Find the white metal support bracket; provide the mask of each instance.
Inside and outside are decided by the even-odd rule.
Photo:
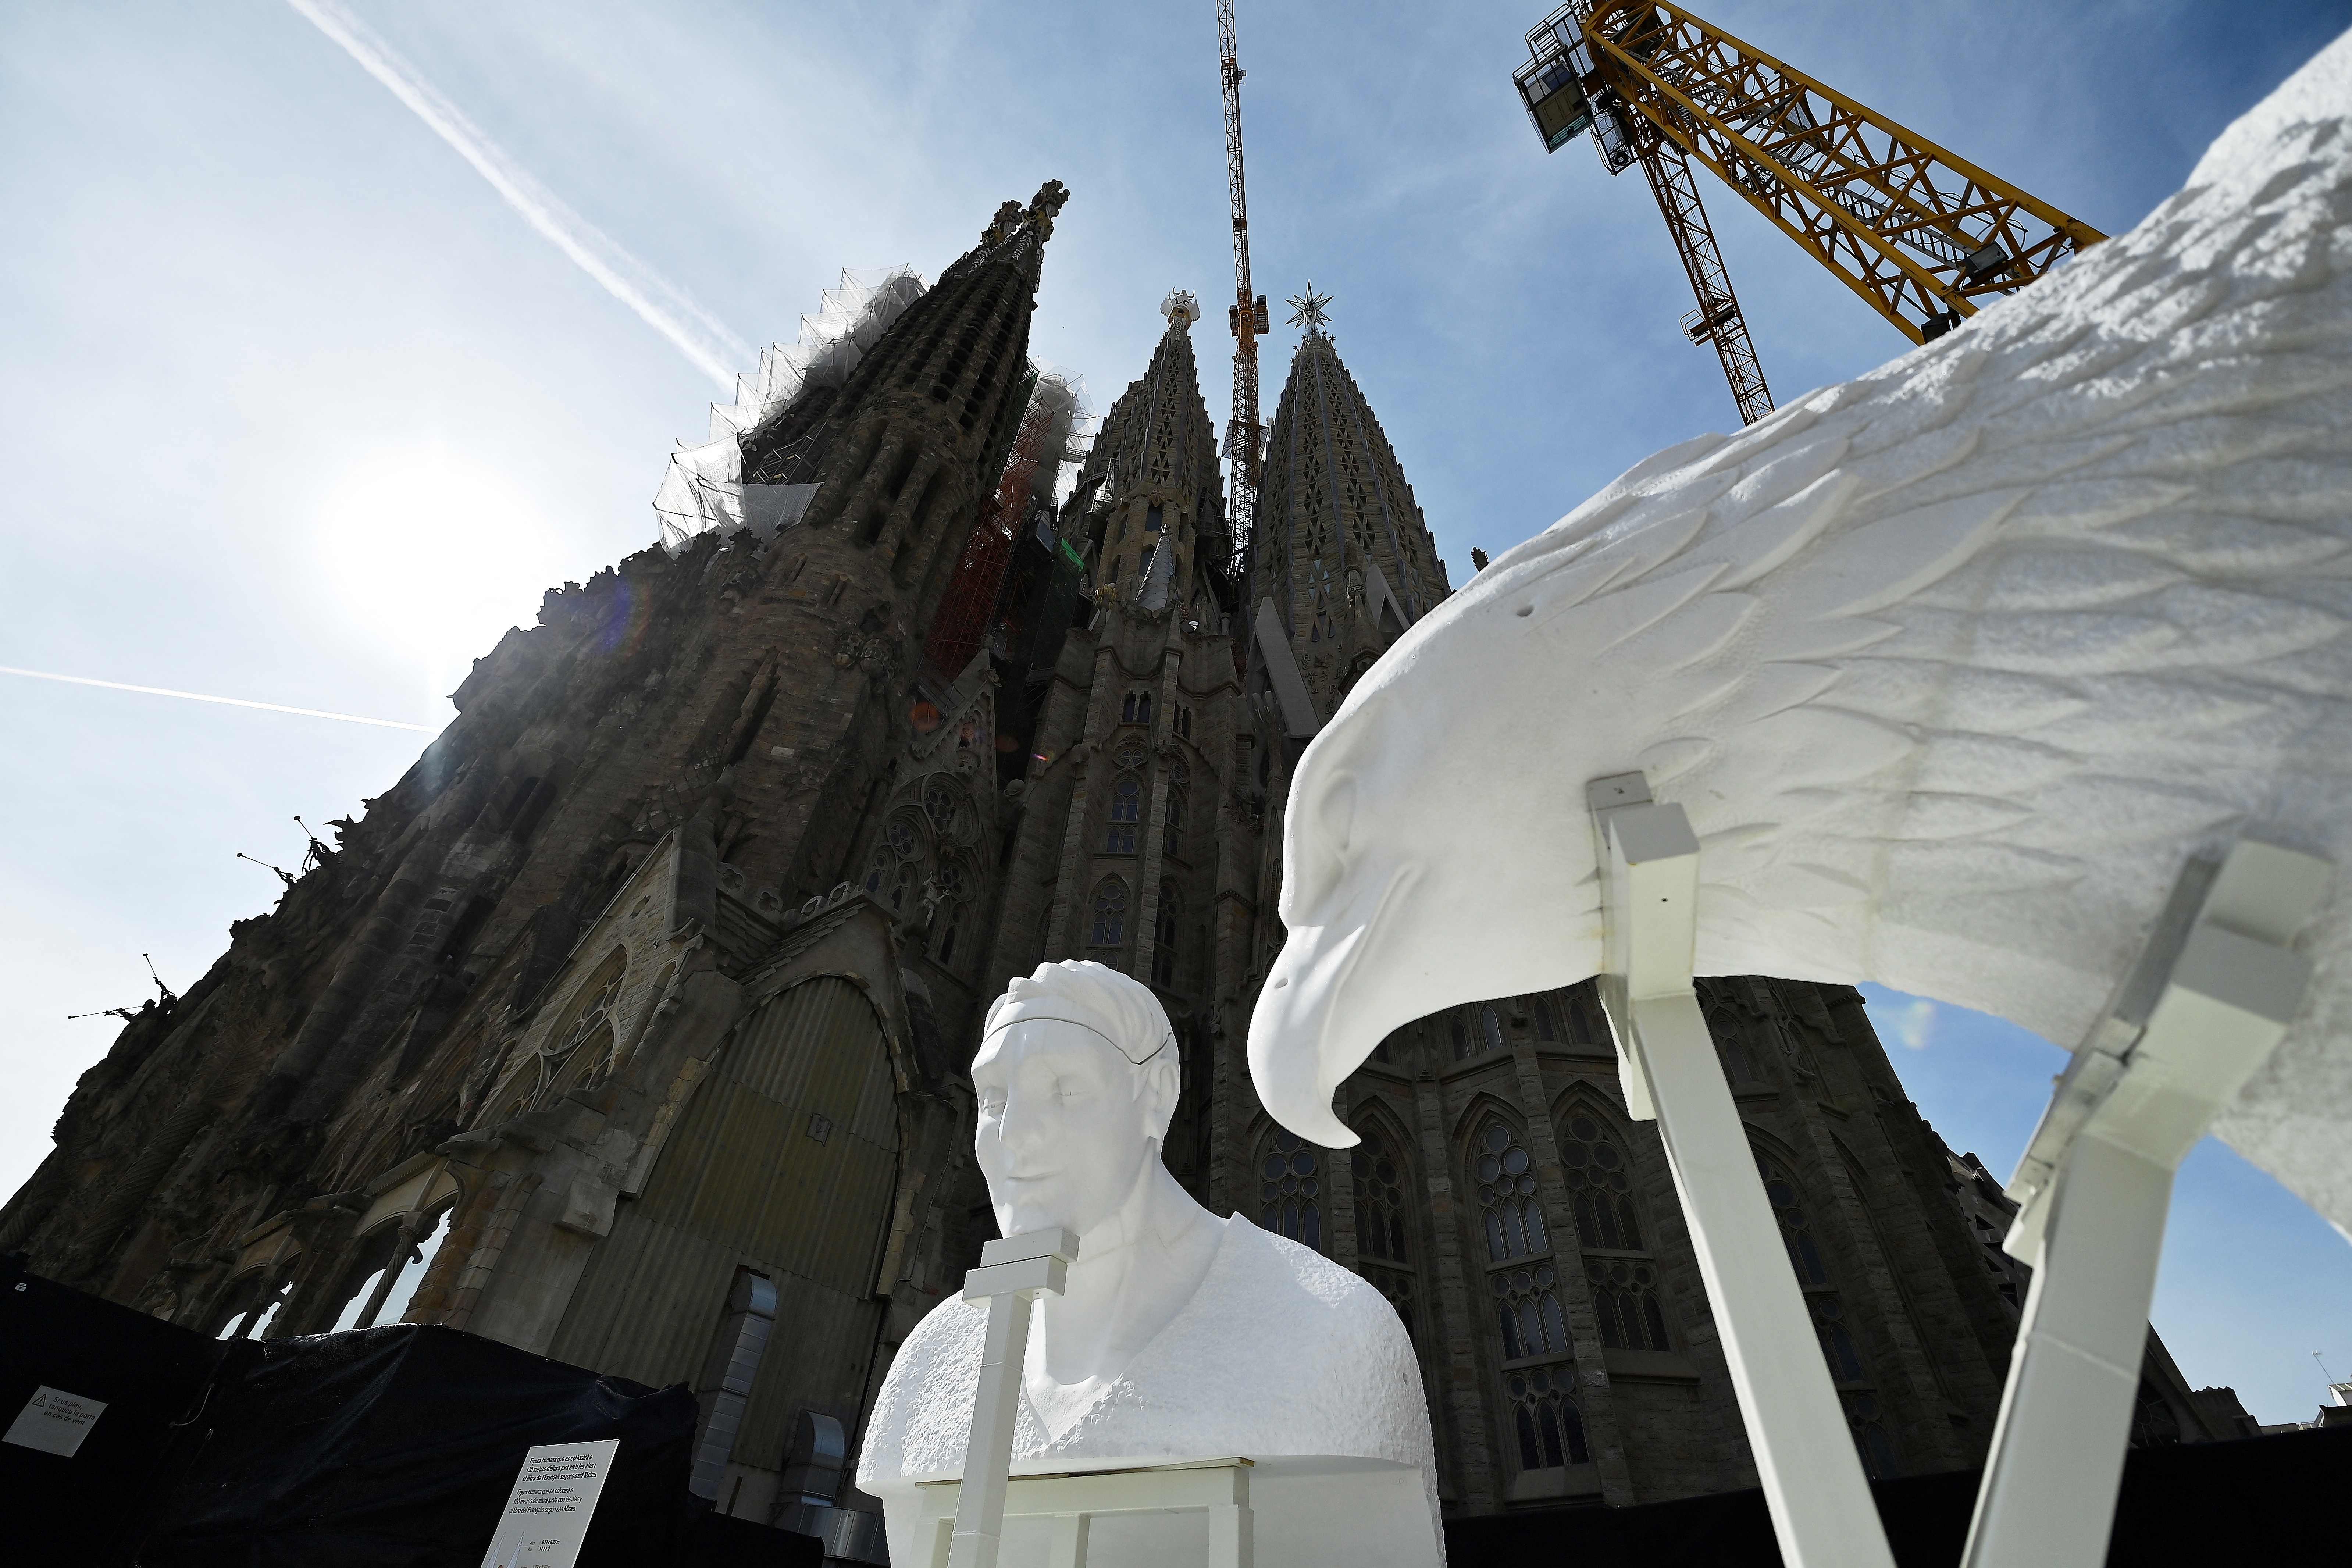
[[[2034,1269],[1967,1550],[1965,1568],[2095,1568],[2105,1561],[2144,1349],[2147,1323],[2174,1174],[2211,1121],[2273,1049],[2300,1009],[2312,969],[2288,944],[2318,907],[2334,871],[2329,861],[2246,837],[2220,859],[2193,858],[2183,871],[2141,957],[2063,1075],[2008,1191],[2021,1205],[2004,1248]]]
[[[1653,804],[1643,774],[1630,773],[1594,781],[1587,786],[1603,886],[1604,966],[1598,986],[1615,1041],[1630,1113],[1657,1122],[1716,1319],[1782,1556],[1790,1568],[1892,1568],[1893,1562],[1848,1425],[1693,987],[1699,847],[1680,805]]]
[[[1068,1230],[1054,1228],[992,1241],[983,1247],[981,1266],[967,1272],[962,1297],[968,1301],[988,1300],[988,1315],[971,1423],[953,1527],[934,1561],[934,1568],[995,1568],[999,1554],[1033,1301],[1041,1294],[1064,1294],[1068,1266],[1079,1257],[1078,1237]]]

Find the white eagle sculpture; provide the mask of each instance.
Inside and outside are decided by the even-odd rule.
[[[1600,969],[1603,930],[1585,784],[1638,769],[1700,836],[1697,972],[1884,984],[2001,1016],[2059,1043],[2080,1039],[2137,956],[2186,858],[2248,830],[2335,861],[2336,889],[2298,943],[2316,968],[2300,1018],[2213,1130],[2343,1227],[2352,1227],[2352,36],[2347,34],[2223,133],[2178,193],[2131,231],[1874,374],[1807,395],[1734,437],[1707,435],[1656,455],[1480,574],[1396,642],[1306,751],[1288,795],[1280,911],[1289,931],[1251,1024],[1250,1065],[1263,1102],[1289,1129],[1330,1147],[1356,1142],[1331,1111],[1333,1089],[1391,1030],[1444,1006],[1574,984]]]

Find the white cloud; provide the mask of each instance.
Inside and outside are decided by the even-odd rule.
[[[1903,1046],[1913,1050],[1925,1050],[1931,1042],[1938,1021],[1938,1006],[1930,1000],[1916,998],[1891,1015],[1889,1021],[1895,1037]]]

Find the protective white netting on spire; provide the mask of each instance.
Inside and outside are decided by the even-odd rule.
[[[741,479],[740,438],[809,387],[842,385],[874,343],[925,290],[926,284],[909,266],[887,268],[843,269],[837,288],[824,292],[819,311],[802,317],[799,341],[763,348],[756,375],[739,375],[735,403],[711,405],[709,437],[704,444],[675,450],[654,504],[664,546],[675,555],[699,533],[754,529],[768,536],[798,521],[815,495],[816,485],[745,484]]]

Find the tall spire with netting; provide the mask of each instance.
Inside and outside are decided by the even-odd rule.
[[[1098,593],[1115,588],[1122,600],[1150,600],[1153,608],[1190,604],[1208,588],[1201,574],[1223,561],[1226,521],[1214,430],[1202,393],[1191,329],[1202,314],[1194,295],[1181,289],[1170,292],[1160,309],[1169,322],[1144,373],[1111,405],[1074,488],[1077,503],[1065,526],[1090,567]]]

